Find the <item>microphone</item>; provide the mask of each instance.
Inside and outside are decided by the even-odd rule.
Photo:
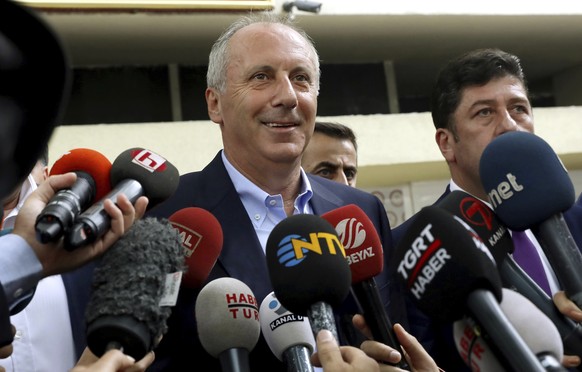
[[[562,212],[574,205],[575,193],[573,185],[564,166],[557,155],[545,141],[532,133],[524,132],[511,132],[497,137],[485,148],[480,161],[480,176],[485,190],[496,213],[506,226],[513,230],[522,231],[529,228],[537,238],[566,294],[578,307],[582,308],[582,255],[578,248],[564,219]],[[532,161],[536,167],[531,167]]]
[[[503,299],[500,304],[502,310],[547,371],[566,371],[559,361],[562,357],[564,351],[559,332],[554,324],[536,307],[526,298],[517,292],[503,287]],[[454,325],[454,336],[457,349],[464,360],[474,371],[504,371],[485,340],[474,332],[474,326],[470,319],[456,321]]]
[[[188,207],[179,210],[174,213],[168,218],[171,224],[178,232],[181,239],[185,260],[187,267],[187,271],[182,278],[182,286],[189,288],[201,288],[203,283],[208,277],[218,258],[222,249],[223,241],[223,231],[220,223],[213,214],[202,208],[196,207]]]
[[[111,189],[110,178],[111,162],[102,154],[94,150],[83,148],[78,148],[69,151],[56,160],[51,169],[50,175],[61,174],[74,171],[77,175],[77,180],[70,188],[59,190],[51,199],[37,217],[35,224],[37,240],[42,243],[54,242],[60,239],[72,226],[79,214],[88,208],[91,204],[100,199]]]
[[[502,299],[501,280],[491,254],[474,231],[470,230],[460,219],[436,206],[428,206],[419,211],[407,232],[399,243],[395,252],[393,267],[421,310],[434,319],[444,323],[456,321],[467,315],[474,319],[495,348],[502,364],[516,370],[543,371],[543,367],[501,310],[498,302]]]
[[[525,272],[515,261],[511,255],[514,248],[512,239],[507,229],[492,210],[482,201],[463,191],[455,190],[442,199],[437,205],[458,217],[472,229],[476,232],[495,259],[503,285],[517,291],[528,299],[550,319],[559,331],[566,354],[571,355],[582,355],[582,326],[560,312],[556,307],[552,300]]]
[[[393,330],[393,325],[388,316],[381,300],[374,276],[380,274],[383,268],[383,250],[380,238],[372,222],[362,209],[353,204],[349,204],[326,213],[321,216],[333,225],[344,247],[352,278],[352,290],[360,305],[362,312],[375,340],[390,346],[398,350],[403,351]],[[404,359],[396,364],[401,368],[410,369]]]
[[[259,315],[261,331],[270,349],[277,358],[285,363],[288,372],[310,372],[315,371],[309,359],[316,347],[315,340],[308,319],[303,316],[291,313],[280,302],[272,291],[263,300],[260,306]]]
[[[271,232],[267,240],[266,249],[267,266],[275,294],[283,306],[293,313],[308,317],[314,336],[322,329],[329,330],[338,341],[338,336],[333,311],[333,307],[339,306],[347,297],[350,289],[351,275],[344,248],[340,241],[333,226],[320,216],[308,214],[291,215],[279,222]]]
[[[219,359],[223,372],[250,372],[249,361],[249,354],[257,344],[260,335],[259,312],[257,301],[250,288],[240,280],[229,277],[221,277],[211,281],[202,288],[196,300],[195,307],[195,312],[198,330],[198,336],[203,347],[212,356]]]
[[[116,348],[138,360],[142,359],[147,353],[153,349],[167,330],[166,321],[171,312],[170,306],[175,305],[184,264],[184,259],[179,236],[167,220],[159,220],[153,217],[147,217],[136,221],[128,231],[108,250],[103,254],[100,264],[94,271],[92,284],[93,292],[86,310],[87,336],[88,347],[99,358],[109,349]]]
[[[103,206],[105,199],[110,199],[116,202],[119,195],[124,193],[133,204],[141,196],[145,195],[149,198],[148,209],[170,197],[178,187],[179,179],[179,173],[175,166],[159,155],[149,150],[141,148],[132,148],[121,153],[114,161],[111,168],[111,184],[116,186],[99,201],[79,215],[75,223],[66,235],[65,246],[69,251],[93,243],[109,229],[111,220]]]

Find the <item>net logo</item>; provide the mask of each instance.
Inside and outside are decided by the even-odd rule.
[[[165,168],[166,159],[155,153],[149,150],[145,149],[137,149],[132,155],[132,163],[136,164],[142,167],[152,173],[156,171],[163,171]]]
[[[308,239],[296,234],[291,234],[284,237],[278,244],[277,255],[279,263],[286,267],[292,267],[299,264],[310,254],[315,254],[322,255],[326,254],[335,255],[341,254],[344,258],[346,257],[345,250],[337,235],[335,234],[323,232],[315,232],[309,234]]]
[[[203,236],[197,232],[181,224],[175,222],[171,222],[171,224],[177,231],[180,237],[181,242],[183,249],[184,255],[187,259],[194,253],[196,249],[199,245],[203,238]]]
[[[489,199],[494,209],[499,206],[503,203],[503,201],[507,200],[514,196],[514,192],[520,192],[525,188],[517,182],[517,177],[510,173],[506,174],[507,181],[503,181],[499,183],[495,189],[491,190],[488,194]]]

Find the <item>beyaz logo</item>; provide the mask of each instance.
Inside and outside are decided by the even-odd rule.
[[[292,313],[287,310],[277,299],[272,299],[268,304],[268,308],[280,317],[278,317],[269,323],[269,326],[272,331],[276,329],[281,326],[291,322],[303,322],[305,318],[303,316]]]
[[[315,232],[310,234],[308,239],[296,234],[291,234],[286,236],[279,242],[278,246],[277,255],[279,263],[286,267],[292,267],[299,264],[310,254],[320,254],[318,255],[329,254],[334,255],[341,254],[344,258],[346,257],[345,250],[342,244],[339,240],[336,234],[324,232]]]
[[[515,193],[523,191],[524,186],[518,183],[517,179],[518,178],[511,173],[506,174],[507,181],[503,181],[498,184],[496,189],[491,190],[488,194],[489,199],[494,209],[502,204],[506,200],[510,199]]]
[[[347,218],[340,221],[335,227],[339,238],[341,242],[346,250],[356,249],[362,245],[366,239],[366,232],[361,222],[354,218]]]
[[[180,237],[185,257],[188,258],[194,253],[196,249],[199,245],[203,238],[203,236],[197,232],[193,230],[188,227],[176,222],[170,221],[171,225],[176,229]]]
[[[252,319],[259,320],[259,314],[257,301],[253,294],[246,293],[226,293],[225,296],[227,306],[230,313],[233,319],[243,318],[248,319]]]
[[[145,149],[140,149],[132,152],[132,163],[136,164],[142,167],[152,173],[156,171],[163,171],[166,166],[166,159],[159,155],[149,150]]]

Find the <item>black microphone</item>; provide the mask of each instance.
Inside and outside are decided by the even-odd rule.
[[[109,216],[104,209],[104,199],[110,199],[115,202],[120,194],[125,194],[133,204],[141,196],[145,195],[149,198],[148,209],[167,199],[174,193],[178,186],[179,180],[179,172],[168,160],[149,150],[141,148],[132,148],[121,153],[114,161],[111,168],[111,184],[116,186],[98,202],[79,215],[75,223],[66,235],[65,244],[66,248],[72,250],[93,243],[109,229],[111,221]]]
[[[284,362],[287,367],[287,372],[312,372],[314,369],[311,363],[310,358],[316,346],[315,341],[311,327],[307,318],[303,316],[295,314],[287,310],[279,301],[272,291],[263,300],[260,306],[259,313],[262,334],[274,355],[280,360]]]
[[[484,188],[496,213],[506,226],[513,230],[522,231],[529,228],[537,238],[568,298],[582,309],[582,254],[577,246],[565,221],[562,213],[571,207],[575,200],[575,192],[571,179],[559,158],[547,142],[532,133],[524,132],[510,132],[496,138],[485,148],[480,161],[480,177]]]
[[[100,264],[94,271],[92,284],[93,292],[86,310],[87,336],[87,344],[91,351],[99,357],[112,348],[119,349],[137,360],[141,359],[154,348],[167,329],[166,321],[176,300],[182,274],[185,270],[184,257],[180,238],[177,232],[167,220],[147,217],[136,221],[126,233],[111,247],[103,254]]]
[[[392,265],[413,299],[424,313],[439,322],[453,322],[468,314],[481,328],[485,337],[489,339],[503,365],[517,370],[538,371],[544,370],[538,359],[506,317],[499,306],[502,297],[501,280],[491,254],[474,231],[470,230],[459,218],[436,206],[427,206],[418,212],[411,225],[397,247]]]
[[[378,234],[373,223],[361,208],[353,204],[351,204],[333,210],[321,216],[334,226],[345,249],[352,277],[352,290],[362,311],[364,317],[374,339],[392,347],[402,353],[402,348],[393,330],[393,325],[382,302],[374,277],[383,271],[383,248]],[[410,369],[404,357],[397,365],[403,369]]]
[[[54,242],[60,239],[73,225],[77,217],[93,203],[101,198],[111,190],[110,175],[112,164],[105,156],[94,150],[83,148],[78,148],[69,151],[56,160],[51,169],[50,175],[61,174],[74,171],[77,175],[77,179],[71,187],[60,190],[52,197],[36,219],[35,226],[37,240],[42,243]]]
[[[345,254],[345,250],[338,237],[335,228],[327,221],[319,216],[306,214],[288,216],[276,225],[269,235],[266,246],[266,258],[271,281],[276,296],[286,309],[294,313],[308,317],[315,337],[320,330],[326,329],[330,331],[338,341],[338,335],[333,312],[333,308],[339,306],[346,298],[349,292],[351,283],[351,273]]]
[[[566,354],[571,355],[582,355],[582,326],[560,312],[555,305],[552,300],[540,286],[532,280],[530,276],[517,264],[511,255],[514,248],[512,239],[507,229],[501,222],[493,210],[480,200],[469,194],[456,189],[440,201],[437,205],[458,217],[472,229],[476,232],[495,259],[504,286],[512,289],[523,295],[547,316],[554,324],[560,333]]]
[[[503,287],[503,298],[500,304],[502,311],[540,361],[546,371],[567,371],[560,363],[563,354],[563,347],[558,330],[549,318],[548,318],[526,298],[517,292]],[[455,322],[453,326],[455,343],[458,351],[465,362],[475,371],[504,371],[493,351],[485,340],[479,334],[479,330],[470,319],[464,319]]]
[[[196,300],[195,313],[198,331],[198,336],[203,347],[212,356],[219,359],[223,372],[250,372],[249,359],[249,354],[255,347],[260,335],[259,311],[257,301],[251,289],[243,282],[237,279],[229,277],[221,277],[211,281],[202,288]]]

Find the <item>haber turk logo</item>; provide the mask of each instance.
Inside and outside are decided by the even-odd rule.
[[[286,267],[292,267],[299,264],[310,254],[320,254],[318,255],[328,254],[335,255],[340,254],[344,257],[346,256],[344,248],[336,235],[331,233],[323,232],[315,232],[309,234],[308,239],[296,234],[291,234],[286,236],[279,242],[278,246],[277,255],[279,263]]]
[[[233,293],[226,293],[225,298],[227,307],[233,319],[242,319],[240,318],[259,320],[259,316],[258,305],[256,299],[252,294],[239,292],[235,292]]]
[[[159,171],[163,171],[165,169],[166,159],[159,155],[149,150],[145,149],[139,149],[132,153],[132,163],[136,164],[151,172]]]

